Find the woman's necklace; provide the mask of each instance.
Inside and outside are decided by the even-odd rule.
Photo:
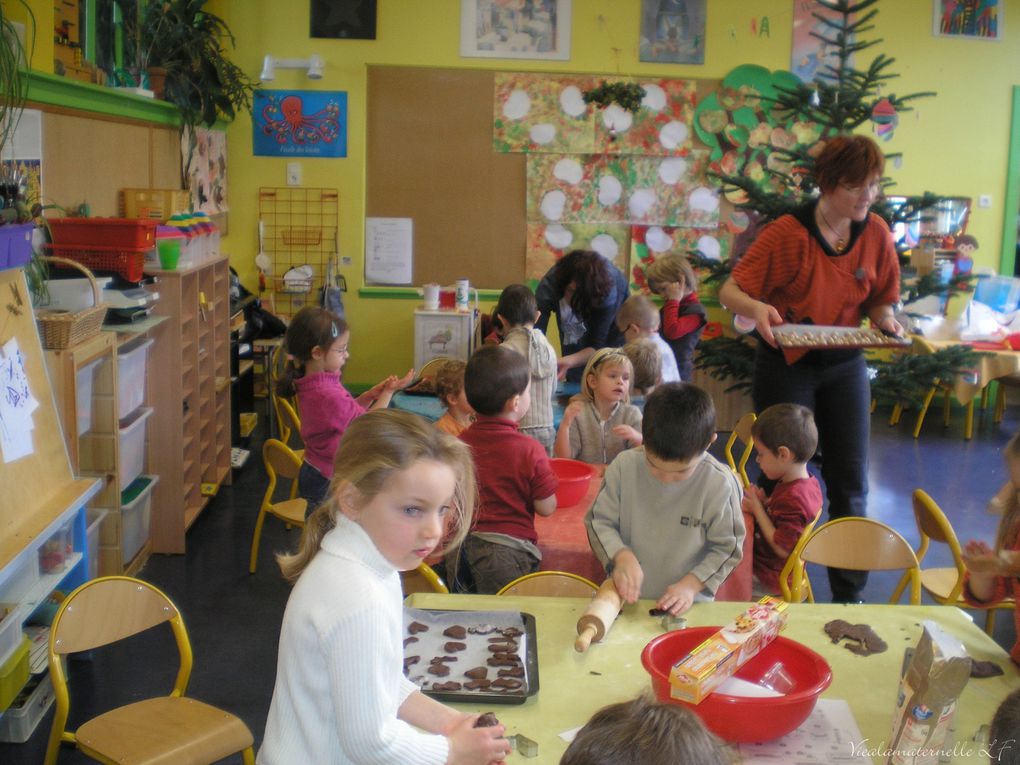
[[[839,233],[826,218],[820,204],[817,207],[820,217],[830,231],[836,238],[836,241],[832,244],[833,248],[837,254],[842,253],[845,249],[848,243],[846,238],[840,235]]]

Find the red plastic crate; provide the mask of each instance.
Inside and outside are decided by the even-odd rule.
[[[49,254],[74,260],[94,271],[114,271],[128,281],[137,282],[143,278],[143,271],[146,249],[135,250],[118,247],[97,247],[77,245],[44,245]]]
[[[155,229],[158,221],[146,219],[93,218],[59,218],[48,220],[54,242],[58,246],[73,245],[81,245],[91,248],[95,247],[137,249],[147,249],[155,246]]]

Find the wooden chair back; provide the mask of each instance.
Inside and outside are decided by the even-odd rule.
[[[802,602],[806,599],[810,602],[814,602],[813,594],[809,580],[804,576],[803,562],[800,557],[800,553],[814,529],[822,513],[822,508],[820,507],[813,520],[806,525],[795,546],[789,555],[780,574],[779,580],[782,597],[788,602]]]
[[[307,500],[297,497],[297,481],[302,461],[300,456],[278,439],[267,438],[263,444],[263,459],[268,481],[254,529],[250,554],[249,573],[256,573],[258,549],[266,514],[274,516],[290,526],[303,527],[307,510]],[[278,482],[280,478],[291,480],[291,487],[288,500],[274,501]]]
[[[578,597],[591,598],[598,590],[598,586],[593,582],[582,576],[573,573],[560,571],[541,571],[525,575],[509,583],[496,593],[497,595],[518,596]]]
[[[724,452],[728,465],[740,478],[745,488],[751,485],[746,472],[746,465],[754,448],[754,442],[751,430],[756,418],[755,413],[749,412],[740,417],[734,426],[726,442]],[[734,456],[734,448],[738,441],[744,445],[739,457]]]
[[[448,594],[449,590],[443,581],[427,563],[421,562],[418,567],[409,571],[401,571],[401,578],[402,590],[405,597],[413,593],[424,592],[430,592],[444,594]]]
[[[275,408],[279,432],[279,440],[290,447],[291,435],[300,437],[301,423],[294,401],[285,397],[273,394],[273,404]]]

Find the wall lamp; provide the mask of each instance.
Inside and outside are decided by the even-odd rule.
[[[308,79],[321,79],[323,75],[324,59],[315,53],[308,58],[281,59],[268,54],[264,58],[263,67],[259,78],[263,81],[271,81],[275,79],[275,69],[306,69]]]

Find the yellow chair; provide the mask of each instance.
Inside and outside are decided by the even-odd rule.
[[[298,475],[302,461],[288,446],[276,439],[266,439],[263,445],[263,458],[269,481],[259,511],[252,540],[249,569],[250,573],[255,573],[259,543],[266,515],[270,514],[291,526],[303,527],[307,508],[307,501],[302,498],[291,498],[278,502],[273,501],[279,478],[292,480],[291,496],[296,491]]]
[[[791,573],[791,581],[788,594],[784,588],[784,598],[793,602],[801,602],[805,594],[805,586],[810,586],[803,564],[813,563],[831,567],[865,571],[906,569],[910,585],[910,603],[917,606],[920,602],[920,571],[917,559],[908,542],[893,528],[877,520],[855,517],[845,517],[827,522],[813,531],[798,552]],[[902,591],[898,586],[890,603],[896,603]],[[814,603],[813,596],[808,589],[807,600]]]
[[[814,598],[809,579],[804,576],[803,563],[800,559],[800,553],[807,540],[815,527],[822,513],[822,508],[818,508],[815,518],[806,525],[795,546],[789,555],[779,576],[780,587],[783,598],[788,602],[802,602],[806,599],[814,603]],[[801,592],[797,601],[793,601],[791,586],[792,581],[802,581]]]
[[[254,765],[253,736],[241,718],[185,695],[194,659],[184,622],[174,603],[155,586],[131,577],[116,576],[90,580],[76,589],[63,601],[53,621],[49,641],[48,662],[56,699],[56,709],[46,753],[45,765],[55,765],[62,742],[72,744],[90,758],[109,765],[157,763],[214,763],[240,751],[245,765]],[[179,666],[170,695],[141,700],[107,711],[70,731],[65,729],[69,715],[70,695],[63,660],[68,654],[95,649],[129,637],[168,622],[177,646]],[[97,679],[93,688],[102,688],[104,684]]]
[[[403,593],[405,597],[413,593],[423,592],[448,594],[449,590],[443,581],[428,564],[422,561],[417,568],[400,573]]]
[[[560,597],[580,597],[591,598],[598,590],[598,586],[590,580],[584,577],[573,573],[560,571],[538,571],[518,578],[509,583],[495,594],[502,596],[537,596]]]
[[[943,418],[944,426],[949,427],[951,415],[951,403],[954,387],[954,379],[946,380],[936,379],[923,398],[913,432],[913,438],[918,438],[927,412],[936,394],[941,391],[943,395]],[[918,335],[911,335],[912,345],[911,352],[917,355],[933,354],[936,350],[929,341]],[[972,399],[966,404],[966,413],[964,433],[965,439],[970,440],[973,434],[974,400]],[[889,424],[894,425],[898,423],[902,408],[901,403],[897,402],[893,409]],[[986,401],[987,393],[982,390],[982,407]]]
[[[954,562],[953,567],[934,567],[920,570],[921,586],[941,605],[951,605],[967,609],[974,608],[963,599],[962,594],[966,569],[962,554],[962,549],[951,523],[936,502],[924,490],[916,489],[912,496],[912,505],[920,537],[920,544],[915,554],[920,564],[923,560],[932,541],[948,545]],[[1015,608],[1015,599],[1010,597],[986,609],[986,631],[990,636],[994,631],[996,610],[1009,610]],[[893,595],[897,599],[907,583],[906,574]]]
[[[454,360],[448,357],[438,357],[432,359],[424,364],[418,371],[418,377],[419,379],[428,377],[434,379],[439,370],[447,363]]]
[[[724,451],[728,465],[740,478],[745,488],[751,485],[745,468],[754,447],[754,441],[750,431],[756,419],[755,413],[749,412],[742,416],[734,426],[726,443]],[[733,449],[738,440],[744,445],[738,461],[735,457]]]
[[[290,439],[293,434],[300,438],[301,422],[295,405],[296,401],[274,394],[273,402],[276,412],[279,434],[279,440],[292,449],[299,459],[303,459],[304,449],[295,449],[290,446]]]

